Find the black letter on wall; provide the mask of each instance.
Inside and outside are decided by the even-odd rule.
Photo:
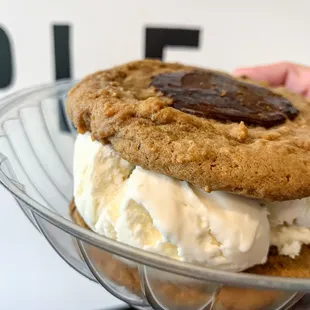
[[[70,26],[66,25],[53,25],[54,48],[55,71],[55,80],[69,78],[71,77],[71,73],[70,50]]]
[[[66,25],[53,25],[54,52],[55,77],[56,80],[63,79],[67,79],[71,78],[70,40],[70,26]],[[59,98],[58,106],[59,104],[59,124],[60,130],[70,132],[70,127],[69,123],[70,121],[67,116],[65,110],[65,102]]]
[[[163,51],[164,47],[169,46],[174,46],[199,47],[199,35],[200,31],[197,29],[182,29],[160,28],[156,28],[146,27],[145,46],[145,58],[152,58],[163,59]]]
[[[0,89],[3,88],[7,87],[11,84],[12,80],[13,73],[12,54],[10,42],[8,37],[4,30],[0,27]]]

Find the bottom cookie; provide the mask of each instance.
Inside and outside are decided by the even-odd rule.
[[[273,308],[277,306],[286,299],[293,295],[290,293],[286,293],[277,291],[252,289],[222,286],[216,300],[221,306],[214,309],[229,310],[255,310],[264,309],[269,306]],[[131,292],[139,296],[143,295],[138,268],[130,266],[110,253],[89,245],[88,250],[89,257],[95,262],[96,266],[105,277],[118,285],[126,288]],[[294,260],[288,257],[278,255],[276,249],[272,248],[270,251],[267,263],[263,265],[256,266],[245,271],[245,272],[272,276],[293,277],[310,277],[310,246],[304,246],[300,255]],[[154,293],[163,300],[168,300],[174,304],[187,305],[187,306],[202,303],[210,298],[206,284],[189,284],[173,283],[168,280],[162,280],[159,275],[150,284]],[[77,210],[73,199],[70,205],[70,214],[73,220],[79,225],[89,229],[89,228]]]

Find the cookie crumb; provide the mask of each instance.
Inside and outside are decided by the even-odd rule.
[[[212,192],[212,188],[209,186],[205,186],[204,189],[207,193],[211,193]]]
[[[248,137],[248,129],[246,125],[245,125],[243,121],[241,121],[238,126],[236,126],[231,130],[230,135],[235,139],[240,142],[245,142]]]
[[[224,90],[222,91],[220,96],[223,97],[227,94],[227,91]]]

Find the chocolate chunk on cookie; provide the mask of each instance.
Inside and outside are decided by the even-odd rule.
[[[238,122],[243,121],[248,124],[260,125],[267,128],[284,123],[287,117],[293,120],[298,114],[298,110],[286,98],[263,87],[243,82],[223,74],[208,70],[198,70],[190,72],[177,72],[161,74],[154,76],[152,80],[152,85],[165,94],[173,99],[173,107],[183,112],[206,118],[211,118],[226,121]]]
[[[190,182],[209,191],[222,190],[250,197],[271,200],[289,200],[310,196],[310,110],[308,102],[303,97],[290,93],[285,89],[264,87],[250,80],[236,79],[226,74],[179,64],[171,64],[153,60],[142,60],[96,73],[85,78],[70,91],[67,104],[68,113],[80,133],[88,131],[92,133],[93,138],[104,143],[111,143],[124,159],[148,169]]]

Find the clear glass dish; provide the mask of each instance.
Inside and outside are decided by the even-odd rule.
[[[182,262],[134,248],[94,233],[72,221],[69,211],[69,206],[72,196],[72,169],[73,147],[76,133],[63,109],[67,92],[73,86],[73,81],[63,81],[58,83],[25,90],[2,99],[0,105],[0,181],[15,197],[22,210],[31,222],[65,261],[78,272],[90,279],[97,282],[115,296],[129,304],[140,309],[177,309],[181,310],[212,309],[218,310],[289,309],[310,289],[310,279],[284,278],[226,272],[188,263]]]

